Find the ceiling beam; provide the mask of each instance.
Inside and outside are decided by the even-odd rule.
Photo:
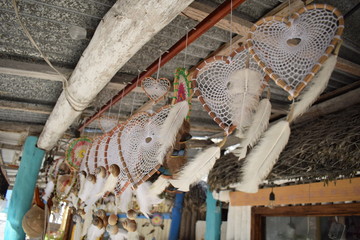
[[[43,125],[36,124],[22,123],[6,121],[1,121],[0,119],[0,131],[7,132],[14,132],[18,133],[25,132],[29,135],[31,135],[36,136],[40,134],[43,128]]]
[[[62,78],[52,69],[46,64],[36,63],[23,62],[14,60],[6,59],[0,59],[0,74],[4,74],[23,77],[28,77],[38,79],[61,82]],[[126,86],[126,83],[131,81],[135,76],[131,74],[117,73],[111,80],[108,84],[106,88],[120,90]],[[58,71],[59,71],[63,74],[68,78],[72,75],[73,69],[56,67]],[[143,92],[140,86],[134,89],[135,92]]]
[[[0,109],[3,110],[7,110],[18,111],[35,113],[42,114],[50,114],[52,110],[52,107],[50,106],[45,105],[28,103],[22,102],[15,102],[3,100],[0,100]]]
[[[219,27],[218,28],[244,36],[246,35],[253,24],[251,22],[236,16],[232,16],[232,25],[231,22],[231,17],[228,15],[221,20],[213,26]],[[212,12],[216,9],[215,8],[210,6],[209,5],[198,2],[193,2],[192,4],[182,11],[182,15],[183,15],[189,18],[197,21],[200,22],[204,19]]]

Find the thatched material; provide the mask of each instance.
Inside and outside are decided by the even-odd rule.
[[[275,180],[284,179],[288,179],[310,181],[315,181],[321,178],[334,179],[341,177],[351,177],[355,175],[356,171],[360,171],[360,105],[356,105],[340,112],[334,113],[312,121],[300,126],[296,125],[292,127],[292,132],[288,143],[267,179],[271,182]],[[230,153],[217,160],[208,177],[208,183],[211,190],[227,189],[230,184],[238,183],[241,179],[241,169],[244,161],[238,161],[237,157]]]
[[[232,153],[223,156],[218,159],[210,172],[208,176],[208,182],[211,191],[218,190],[226,188],[231,184],[235,183],[240,182],[241,178],[241,169],[243,165],[244,160],[241,160]]]
[[[327,115],[322,118],[311,121],[302,126],[292,128],[292,133],[289,141],[286,147],[282,153],[277,163],[268,177],[269,180],[282,179],[301,178],[311,180],[324,177],[331,179],[335,179],[342,175],[346,177],[350,177],[360,170],[360,105],[356,105],[343,111]]]

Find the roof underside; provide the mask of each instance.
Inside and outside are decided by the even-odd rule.
[[[24,34],[17,22],[11,0],[0,1],[0,69],[20,69],[27,68],[27,72],[0,71],[0,122],[2,131],[26,132],[32,134],[38,134],[49,116],[62,90],[62,83],[58,80],[43,76],[51,72],[39,54]],[[22,0],[18,2],[21,19],[25,24],[34,39],[53,64],[68,76],[75,67],[92,36],[98,24],[102,18],[115,2],[115,0]],[[73,123],[72,129],[76,129],[78,125],[83,119],[92,115],[96,110],[102,106],[126,84],[135,78],[164,52],[185,35],[188,30],[193,28],[198,22],[183,14],[176,17],[172,22],[156,35],[122,67],[111,82],[84,112],[79,120]],[[231,36],[236,36],[228,31],[217,27],[213,27],[197,40],[160,69],[159,76],[173,80],[173,74],[176,68],[181,67],[192,68],[221,46],[229,41]],[[360,64],[359,51],[360,36],[357,31],[360,26],[360,16],[358,8],[360,1],[343,1],[328,0],[315,2],[331,4],[339,9],[345,17],[345,31],[343,36],[344,42],[338,56],[355,64]],[[254,23],[263,16],[283,2],[275,0],[268,1],[248,0],[233,12],[235,16]],[[221,132],[220,128],[211,120],[203,109],[199,101],[194,100],[192,107],[192,136],[212,136]],[[107,114],[124,120],[149,100],[141,90],[136,90],[127,96],[120,102],[113,106]],[[325,93],[330,93],[342,88],[358,84],[359,76],[336,69],[332,76]],[[274,119],[282,116],[288,108],[290,103],[287,99],[287,94],[270,82]],[[75,40],[70,37],[70,30],[74,27],[80,27],[86,29],[87,35],[85,39]],[[2,150],[2,159],[7,163],[18,164],[18,154],[10,155]],[[218,0],[206,0],[199,3],[215,8],[224,1]],[[11,133],[0,138],[0,142],[4,144]],[[22,145],[24,137],[19,137],[14,144]],[[98,123],[94,122],[87,129],[98,128]],[[160,107],[167,102],[163,101],[152,108]],[[28,75],[29,71],[42,74]],[[13,170],[9,169],[10,176]]]

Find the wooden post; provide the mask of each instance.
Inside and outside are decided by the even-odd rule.
[[[208,240],[218,240],[220,239],[221,227],[221,207],[217,205],[217,200],[214,199],[212,193],[208,189],[207,193],[206,206],[207,207],[206,212],[206,226],[205,239]]]
[[[33,199],[34,191],[36,183],[40,168],[45,152],[42,150],[36,147],[37,137],[30,136],[25,141],[23,153],[22,158],[11,197],[5,231],[5,239],[17,240],[21,240],[25,239],[25,233],[22,227],[22,221],[23,217],[30,208]]]

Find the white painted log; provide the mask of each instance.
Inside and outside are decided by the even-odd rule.
[[[122,66],[147,42],[158,32],[169,23],[184,9],[194,0],[141,0],[137,1],[129,0],[118,0],[105,16],[99,24],[93,37],[87,48],[80,59],[72,75],[69,80],[69,93],[76,98],[77,102],[81,102],[88,105],[105,86]],[[66,100],[64,92],[62,92],[38,140],[38,147],[46,150],[50,150],[71,124],[81,113],[73,109]]]

